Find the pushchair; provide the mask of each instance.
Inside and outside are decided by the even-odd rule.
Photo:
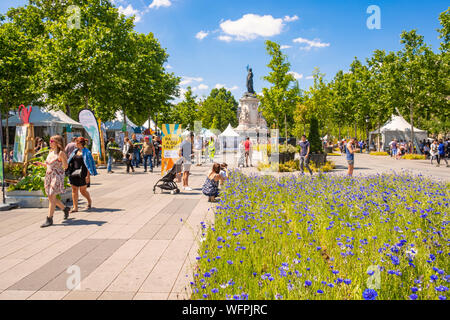
[[[180,190],[174,180],[176,177],[177,173],[181,173],[181,168],[183,161],[181,157],[174,165],[172,168],[164,177],[157,181],[153,188],[153,192],[156,193],[156,188],[160,188],[162,193],[164,189],[165,190],[171,191],[171,195],[175,192],[180,194]]]

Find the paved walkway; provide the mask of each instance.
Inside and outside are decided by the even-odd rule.
[[[95,209],[91,212],[80,212],[72,214],[66,223],[60,210],[55,213],[54,226],[47,228],[39,228],[45,219],[47,209],[17,209],[0,213],[0,299],[187,299],[190,295],[189,286],[192,276],[192,267],[196,260],[201,221],[211,220],[211,212],[206,198],[201,193],[201,188],[208,167],[193,167],[190,184],[195,190],[174,195],[168,193],[154,195],[152,189],[154,184],[161,176],[159,171],[144,174],[142,167],[136,170],[136,174],[126,175],[124,167],[116,169],[116,173],[109,175],[104,170],[100,170],[100,175],[92,179],[91,193]],[[81,273],[80,290],[69,290],[67,284],[74,274],[66,272],[70,266],[78,266]],[[84,199],[79,209],[83,211],[87,204]]]
[[[103,169],[92,181],[91,193],[95,209],[91,212],[79,212],[71,215],[70,219],[64,223],[61,210],[55,213],[54,226],[47,228],[39,228],[44,221],[48,209],[18,209],[0,212],[0,299],[188,299],[190,295],[189,288],[201,233],[200,221],[212,222],[214,217],[206,198],[200,192],[207,171],[211,164],[200,167],[193,166],[190,184],[195,190],[174,195],[168,194],[153,194],[153,184],[161,177],[159,171],[144,174],[142,168],[137,169],[135,174],[126,175],[124,167],[117,168],[115,174],[109,175]],[[450,168],[430,166],[429,161],[396,160],[386,157],[379,157],[357,154],[355,176],[387,172],[408,170],[416,174],[420,173],[433,179],[450,182]],[[73,266],[79,267],[81,281],[79,290],[69,290],[67,284],[74,276],[68,268]],[[332,174],[345,174],[347,168],[344,156],[329,156],[338,166]],[[247,173],[257,173],[256,167],[242,169]],[[81,211],[86,205],[84,199],[80,206]]]

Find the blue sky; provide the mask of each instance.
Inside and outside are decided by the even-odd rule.
[[[135,30],[144,33],[153,32],[169,54],[168,69],[183,78],[182,87],[192,86],[199,97],[208,95],[212,88],[222,86],[231,89],[237,100],[245,93],[246,66],[251,65],[254,73],[254,87],[256,92],[261,92],[263,87],[269,85],[261,78],[269,72],[266,66],[270,59],[265,50],[264,40],[269,39],[287,47],[283,50],[291,64],[291,70],[296,73],[301,88],[306,89],[313,83],[310,77],[315,67],[319,67],[329,81],[339,69],[347,70],[354,57],[364,60],[369,57],[375,49],[400,50],[399,36],[402,30],[417,29],[434,51],[439,49],[438,31],[439,26],[438,15],[449,7],[448,1],[436,0],[425,1],[413,0],[384,1],[380,0],[365,1],[361,0],[221,0],[113,0],[125,15],[135,14],[137,18]],[[369,5],[378,5],[381,13],[381,29],[368,30],[366,22],[371,14],[366,12]],[[0,12],[6,12],[7,8],[25,4],[27,0],[1,0],[0,5]]]

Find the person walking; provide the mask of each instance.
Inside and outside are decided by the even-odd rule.
[[[188,191],[192,191],[192,188],[189,187],[188,182],[189,178],[189,174],[192,162],[192,147],[190,135],[188,132],[185,136],[185,140],[180,144],[179,152],[179,156],[183,158],[183,166],[182,164],[183,172],[182,176],[183,184],[183,190]]]
[[[161,143],[159,136],[155,135],[153,138],[153,143],[155,151],[154,162],[154,167],[158,167],[160,164]]]
[[[431,164],[433,164],[433,160],[436,159],[437,161],[437,165],[435,166],[439,167],[440,162],[439,157],[439,152],[438,147],[437,140],[434,140],[430,147],[430,152]]]
[[[76,145],[76,141],[77,137],[72,137],[71,142],[66,145],[65,149],[66,155],[70,156],[75,149],[77,148]]]
[[[132,143],[128,137],[124,138],[123,154],[127,167],[126,172],[129,173],[130,173],[130,167],[132,171],[134,173],[135,171],[133,165],[133,161],[134,152],[133,150],[134,148]]]
[[[112,149],[114,145],[115,141],[116,140],[112,137],[110,137],[106,146],[107,153],[108,157],[107,168],[107,173],[114,173],[114,171],[112,171],[113,155],[114,150]]]
[[[152,158],[155,154],[155,149],[153,144],[150,140],[149,137],[145,137],[145,139],[142,148],[143,157],[144,167],[144,172],[147,172],[147,161],[149,162],[150,170],[150,172],[153,172],[153,163]]]
[[[442,139],[439,140],[438,151],[439,155],[438,162],[438,168],[440,165],[440,161],[443,160],[445,161],[447,168],[448,166],[448,162],[446,158],[446,154],[445,145]]]
[[[226,177],[224,178],[220,173],[221,169],[221,165],[218,163],[214,163],[212,168],[210,172],[209,172],[205,182],[202,188],[202,191],[204,195],[208,196],[208,202],[216,202],[216,197],[220,196],[219,195],[219,182],[221,181],[225,181],[228,177],[228,170],[225,166],[224,170],[226,173]]]
[[[49,208],[45,223],[40,226],[43,228],[53,225],[53,217],[56,206],[64,211],[64,220],[68,219],[70,208],[64,205],[61,200],[57,199],[57,195],[64,193],[65,189],[64,187],[65,171],[68,166],[67,157],[64,151],[62,136],[57,135],[50,138],[50,150],[45,162],[45,163],[36,162],[36,165],[41,165],[47,167],[44,183],[45,192],[47,195],[49,202]]]
[[[347,144],[345,149],[346,151],[346,159],[348,163],[348,176],[350,176],[350,178],[353,174],[354,166],[354,154],[356,149],[354,147],[354,143],[356,139],[357,138],[351,138]]]
[[[248,161],[249,157],[250,159],[250,166],[252,166],[252,164],[250,156],[251,148],[251,143],[249,137],[247,137],[244,143],[245,157],[246,168],[247,166],[248,168]]]
[[[134,162],[134,164],[135,168],[139,168],[140,158],[140,152],[139,143],[140,143],[136,136],[137,135],[133,133],[131,142],[133,145],[133,157],[132,162]]]
[[[87,191],[90,175],[97,175],[97,172],[94,160],[90,151],[86,147],[86,140],[82,137],[78,137],[76,141],[77,145],[77,149],[75,149],[69,157],[68,164],[68,171],[70,184],[72,185],[72,191],[73,207],[71,212],[78,212],[78,203],[79,193],[88,200],[87,212],[92,208],[92,200],[88,191]]]
[[[309,162],[310,144],[305,135],[302,135],[301,140],[299,144],[301,149],[300,152],[300,166],[302,174],[303,176],[304,172],[304,164],[309,171],[312,176],[313,174],[311,167],[310,169]]]

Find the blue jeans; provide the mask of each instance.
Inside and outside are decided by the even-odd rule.
[[[107,172],[108,172],[112,171],[112,166],[113,158],[110,154],[108,157],[107,166]]]
[[[143,159],[144,165],[144,169],[146,172],[147,168],[147,161],[149,161],[151,171],[152,169],[153,171],[153,168],[152,155],[144,155],[144,161]]]
[[[136,148],[133,152],[134,156],[133,159],[134,165],[137,169],[139,166],[140,161],[141,163],[140,155],[140,151],[137,149]]]

